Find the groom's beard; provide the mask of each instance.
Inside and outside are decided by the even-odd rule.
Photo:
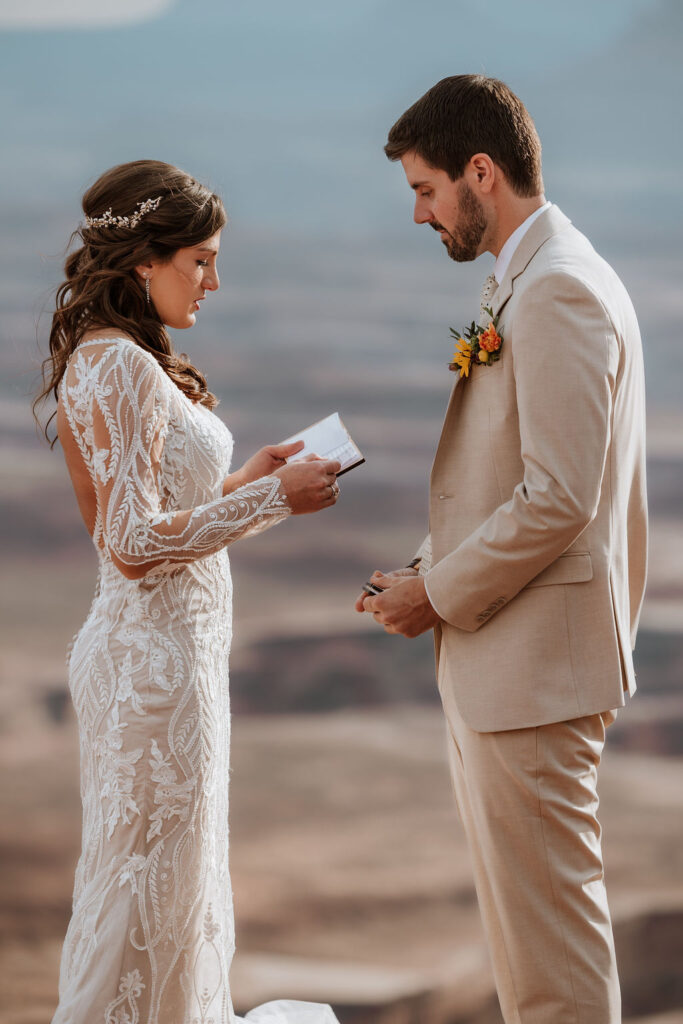
[[[441,224],[435,223],[431,225],[436,231],[445,230],[447,237],[443,239],[450,259],[459,262],[467,262],[475,260],[479,254],[479,248],[487,226],[486,218],[483,206],[467,183],[461,182],[457,212],[460,222],[458,228],[452,233]]]

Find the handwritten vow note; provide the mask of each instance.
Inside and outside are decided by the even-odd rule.
[[[341,463],[340,476],[366,461],[353,440],[338,413],[334,413],[286,439],[285,444],[303,439],[305,447],[286,461],[297,461],[311,454],[330,460],[336,460]]]

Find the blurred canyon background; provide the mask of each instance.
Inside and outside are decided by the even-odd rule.
[[[529,106],[543,141],[546,191],[618,271],[634,299],[644,340],[649,406],[648,442],[652,540],[649,586],[637,651],[639,694],[610,730],[602,774],[602,813],[607,874],[621,969],[625,1020],[646,1024],[683,1023],[683,414],[681,134],[683,7],[679,0],[514,0],[316,0],[164,0],[63,2],[0,0],[0,287],[1,567],[0,808],[0,1024],[49,1024],[56,1001],[57,973],[80,839],[77,741],[64,664],[67,645],[87,614],[95,578],[95,555],[79,517],[58,446],[51,452],[36,432],[29,407],[48,333],[52,300],[83,190],[103,169],[126,160],[152,156],[181,166],[222,193],[231,217],[220,256],[221,292],[208,298],[194,330],[174,339],[206,373],[236,440],[236,462],[338,409],[368,461],[342,479],[342,498],[331,512],[295,520],[231,549],[236,595],[236,635],[232,657],[233,733],[231,848],[239,943],[232,981],[238,1011],[277,995],[331,1001],[343,1024],[500,1024],[464,843],[451,796],[430,639],[388,638],[352,610],[358,587],[374,567],[390,569],[410,559],[426,530],[428,473],[451,383],[449,327],[471,320],[491,258],[456,267],[429,228],[412,225],[412,197],[401,172],[381,152],[387,130],[407,106],[444,75],[477,70],[505,79]]]

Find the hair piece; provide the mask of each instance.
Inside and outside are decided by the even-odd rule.
[[[154,199],[150,198],[137,204],[135,212],[129,216],[125,215],[113,215],[111,208],[107,209],[100,217],[85,217],[85,226],[89,228],[92,227],[100,227],[109,225],[118,226],[122,226],[134,229],[143,218],[147,214],[157,209],[163,197],[159,196]]]

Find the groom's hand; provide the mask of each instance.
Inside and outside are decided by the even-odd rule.
[[[372,614],[375,619],[389,634],[400,634],[408,638],[415,638],[433,627],[441,620],[428,599],[423,577],[416,576],[406,577],[374,572],[370,581],[383,589],[383,593],[376,596],[366,596],[363,601],[363,610]]]
[[[410,567],[404,567],[392,571],[388,573],[383,573],[378,570],[375,571],[369,582],[375,582],[381,577],[409,577],[414,578],[418,576],[417,569]],[[356,599],[355,606],[355,610],[360,613],[365,612],[364,602],[368,595],[367,591],[363,590]]]

